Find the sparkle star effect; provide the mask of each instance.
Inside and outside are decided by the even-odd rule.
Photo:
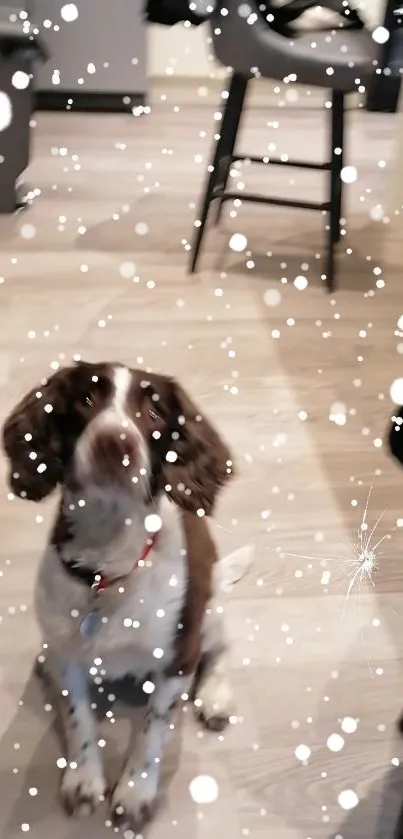
[[[340,563],[343,570],[347,575],[347,589],[340,617],[340,621],[344,619],[347,609],[349,599],[356,588],[358,596],[358,605],[361,639],[364,649],[366,648],[361,611],[361,595],[363,586],[369,584],[375,588],[375,582],[374,578],[379,566],[379,561],[382,555],[379,551],[379,547],[385,540],[390,538],[390,534],[386,533],[379,538],[378,527],[386,510],[381,513],[371,528],[368,523],[369,506],[374,482],[370,486],[361,521],[357,529],[356,539],[350,542],[351,554],[346,556],[342,555],[319,559]],[[374,675],[367,653],[364,653],[370,674]],[[318,560],[318,557],[298,557],[310,560]],[[297,556],[299,555],[286,553],[285,556]]]
[[[384,510],[380,515],[371,529],[367,522],[370,500],[373,487],[373,481],[368,493],[362,518],[357,530],[356,538],[350,542],[351,555],[340,555],[332,557],[319,557],[283,552],[283,555],[312,561],[339,562],[346,571],[347,577],[347,591],[341,614],[341,620],[345,617],[348,601],[356,585],[360,595],[362,584],[369,583],[375,587],[374,577],[379,566],[379,560],[381,556],[378,549],[384,540],[390,538],[390,534],[385,534],[378,539],[378,527],[385,512]]]
[[[367,517],[370,499],[373,487],[373,482],[368,493],[367,499],[362,519],[357,531],[357,537],[352,546],[353,548],[354,558],[348,561],[353,563],[353,567],[349,574],[349,582],[346,597],[343,608],[341,618],[345,617],[344,616],[348,600],[358,579],[358,587],[360,592],[361,583],[367,581],[374,587],[374,575],[378,569],[378,559],[380,556],[378,549],[381,544],[390,534],[385,534],[378,540],[377,528],[385,512],[382,512],[368,534],[369,527],[367,521]]]
[[[254,547],[262,547],[282,557],[291,557],[306,560],[310,562],[335,563],[341,568],[343,577],[347,585],[347,589],[340,616],[340,622],[345,618],[349,599],[355,591],[358,595],[358,605],[360,629],[362,644],[366,648],[361,611],[361,595],[364,586],[370,585],[375,588],[375,578],[379,565],[380,560],[383,555],[379,550],[382,543],[391,537],[389,533],[379,535],[379,525],[385,513],[385,509],[380,515],[372,526],[368,522],[369,510],[374,481],[373,480],[369,489],[362,517],[357,528],[354,538],[350,540],[349,549],[345,554],[326,557],[322,555],[316,556],[293,553],[274,548],[266,544],[252,543]],[[367,654],[365,654],[367,665],[372,676],[373,671]],[[282,667],[283,662],[279,657],[278,675]],[[330,573],[326,572],[326,585],[330,579]],[[220,525],[220,529],[227,530]]]

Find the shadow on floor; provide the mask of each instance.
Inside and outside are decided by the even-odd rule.
[[[348,812],[345,819],[338,828],[339,835],[345,839],[403,839],[403,767],[399,766],[390,770],[378,783],[371,788],[368,796],[360,801],[357,807]],[[334,832],[329,832],[329,839],[335,837]]]
[[[33,670],[28,680],[16,714],[0,742],[0,780],[3,792],[0,810],[0,839],[20,839],[23,824],[30,825],[29,836],[33,839],[42,839],[56,834],[64,839],[88,839],[92,837],[103,839],[111,836],[107,805],[102,805],[91,819],[71,820],[63,812],[58,801],[58,790],[62,773],[57,764],[57,759],[64,755],[63,738],[53,703],[54,695]],[[110,789],[117,782],[122,767],[131,725],[140,726],[144,712],[144,695],[130,679],[120,683],[102,684],[102,693],[94,686],[92,701],[97,704],[96,713],[102,724],[102,733],[107,728],[107,745],[104,752],[106,776]],[[159,806],[162,810],[169,795],[169,788],[180,761],[181,747],[182,715],[179,714],[174,738],[168,746],[161,781]],[[105,718],[106,712],[112,710],[116,726]]]
[[[396,329],[396,320],[382,316],[380,331],[372,336],[365,348],[365,390],[355,391],[353,385],[354,375],[358,376],[356,335],[366,320],[365,314],[361,323],[359,310],[351,312],[340,303],[344,324],[342,333],[333,330],[333,343],[304,341],[301,358],[301,332],[296,330],[290,338],[276,343],[276,350],[282,373],[293,396],[298,410],[310,405],[314,420],[307,427],[313,452],[311,457],[319,463],[322,472],[321,483],[329,489],[346,532],[354,539],[360,519],[352,527],[351,496],[352,485],[359,495],[362,508],[377,467],[383,476],[375,480],[368,517],[371,528],[387,512],[377,531],[377,539],[392,530],[401,511],[403,471],[394,470],[385,448],[382,461],[365,444],[361,427],[371,424],[371,439],[385,436],[390,407],[388,399],[380,401],[379,392],[385,393],[394,377],[387,365],[392,364],[387,335]],[[336,830],[332,823],[320,825],[317,803],[336,802],[341,780],[335,768],[333,777],[318,781],[318,790],[303,789],[296,771],[278,778],[278,786],[286,788],[274,802],[275,809],[297,834],[319,839],[403,839],[403,768],[398,761],[402,759],[403,745],[397,732],[369,741],[357,739],[352,756],[354,762],[348,787],[353,790],[369,781],[369,790],[354,809],[344,813],[340,807]],[[377,689],[389,698],[385,707],[397,707],[401,694],[403,705],[403,617],[392,608],[389,598],[403,592],[401,548],[402,536],[398,529],[391,549],[389,541],[383,544],[385,555],[376,574],[374,591],[377,615],[388,637],[391,653],[386,663],[381,659],[375,664],[385,668],[383,678],[386,683],[379,689],[368,675],[360,677],[356,670],[364,658],[361,639],[357,638],[350,646],[339,668],[339,680],[351,702],[353,684],[357,685],[356,708],[362,710],[359,716],[376,725],[373,712],[378,702],[368,700],[369,691]],[[330,424],[323,399],[318,403],[323,410],[319,415],[315,405],[315,385],[329,396],[329,411],[333,400],[353,406],[357,422],[349,416],[345,429],[336,429]],[[339,716],[343,716],[343,690],[336,695],[335,683],[327,688]],[[317,296],[316,292],[306,300],[305,336],[314,322],[309,313],[309,306]],[[326,746],[320,746],[314,757],[319,769],[325,764]],[[266,319],[269,334],[273,315],[262,305],[262,317]],[[391,730],[396,720],[386,718],[387,729]],[[388,685],[388,666],[392,661],[394,668]],[[332,556],[329,543],[323,555]],[[318,366],[324,371],[318,383]],[[320,711],[315,721],[320,726]],[[382,373],[382,358],[386,367]]]

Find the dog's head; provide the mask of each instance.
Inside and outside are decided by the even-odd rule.
[[[6,420],[3,427],[3,446],[11,464],[9,481],[14,494],[37,502],[48,495],[58,484],[84,490],[90,486],[106,488],[115,487],[141,496],[145,504],[165,490],[179,506],[192,512],[202,511],[211,515],[219,489],[233,474],[233,466],[230,451],[211,424],[201,413],[182,387],[172,378],[129,368],[119,364],[79,362],[73,366],[61,369],[23,398]]]

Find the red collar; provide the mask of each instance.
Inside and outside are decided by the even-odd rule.
[[[155,546],[158,536],[158,532],[148,538],[138,559],[129,573],[120,577],[108,578],[101,573],[96,574],[92,588],[97,595],[101,593],[113,585],[124,580],[137,568],[143,566],[147,557]]]

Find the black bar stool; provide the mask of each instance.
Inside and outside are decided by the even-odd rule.
[[[304,30],[292,39],[279,34],[261,14],[254,0],[226,0],[225,7],[216,9],[211,22],[215,55],[220,62],[233,70],[219,137],[216,143],[197,217],[189,271],[196,272],[211,202],[217,202],[215,222],[220,220],[223,202],[237,198],[242,201],[322,211],[328,214],[326,264],[325,269],[327,289],[331,292],[335,289],[335,246],[340,238],[340,220],[342,212],[342,190],[341,171],[344,165],[344,128],[345,94],[355,91],[359,85],[365,85],[374,72],[380,49],[367,30],[343,28],[328,30]],[[331,89],[332,104],[330,115],[329,162],[319,163],[262,158],[234,153],[248,84],[254,76],[282,80],[291,75],[298,83]],[[329,172],[329,197],[322,204],[265,197],[260,195],[227,191],[231,162],[244,160],[278,166],[288,166]]]

